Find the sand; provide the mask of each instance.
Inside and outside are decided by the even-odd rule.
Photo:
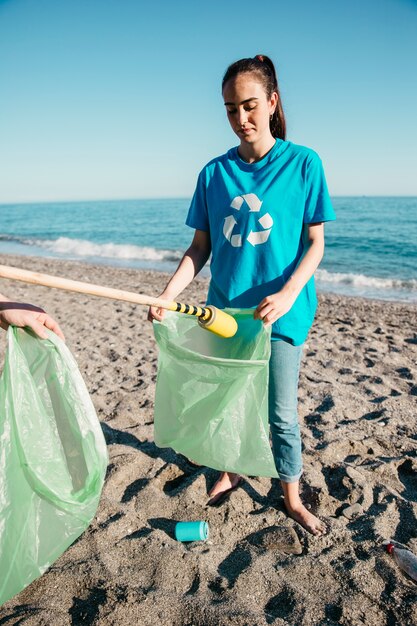
[[[110,463],[97,515],[89,528],[46,573],[0,609],[0,625],[150,625],[347,625],[388,626],[417,624],[417,584],[405,576],[382,547],[382,540],[392,538],[417,552],[417,460],[416,449],[417,343],[417,306],[321,294],[318,314],[306,345],[300,380],[299,409],[304,450],[305,471],[301,482],[304,501],[331,527],[328,535],[316,539],[285,515],[279,481],[246,476],[243,484],[221,508],[206,508],[207,491],[216,479],[216,471],[195,465],[169,449],[158,449],[153,442],[153,405],[158,353],[144,307],[1,280],[1,291],[12,297],[41,305],[59,320],[91,394],[108,446]],[[167,278],[162,274],[53,260],[0,256],[0,262],[80,280],[157,295]],[[206,519],[210,526],[210,541],[181,544],[172,537],[176,520]],[[182,299],[203,303],[207,281],[197,279]],[[5,347],[5,332],[0,335],[1,363]]]

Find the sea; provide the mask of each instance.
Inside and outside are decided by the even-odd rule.
[[[191,199],[164,199],[58,202],[0,205],[0,253],[71,260],[122,267],[149,269],[162,272],[173,272],[192,238],[193,231],[184,224]],[[325,225],[326,246],[324,259],[316,273],[317,291],[401,302],[417,303],[417,197],[361,197],[332,197],[337,219]],[[209,265],[201,273],[209,277]]]

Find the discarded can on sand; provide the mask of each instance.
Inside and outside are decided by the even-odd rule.
[[[208,523],[204,521],[192,521],[188,522],[178,522],[175,527],[175,537],[178,541],[185,542],[201,540],[207,540],[209,535],[209,530]]]

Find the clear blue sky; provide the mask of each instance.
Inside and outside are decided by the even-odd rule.
[[[197,173],[208,160],[238,143],[226,120],[220,92],[221,78],[228,64],[241,57],[264,53],[276,62],[288,125],[288,140],[315,148],[323,159],[331,195],[417,195],[417,1],[408,0],[285,0],[210,0],[154,0],[0,0],[0,202],[55,200],[192,196]]]

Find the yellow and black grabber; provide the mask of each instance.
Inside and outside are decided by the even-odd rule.
[[[136,293],[53,276],[4,265],[0,265],[0,277],[59,289],[134,303],[142,305],[155,306],[168,310],[196,316],[201,327],[221,337],[227,338],[234,336],[237,330],[237,322],[232,316],[213,306],[200,307],[171,301]]]

